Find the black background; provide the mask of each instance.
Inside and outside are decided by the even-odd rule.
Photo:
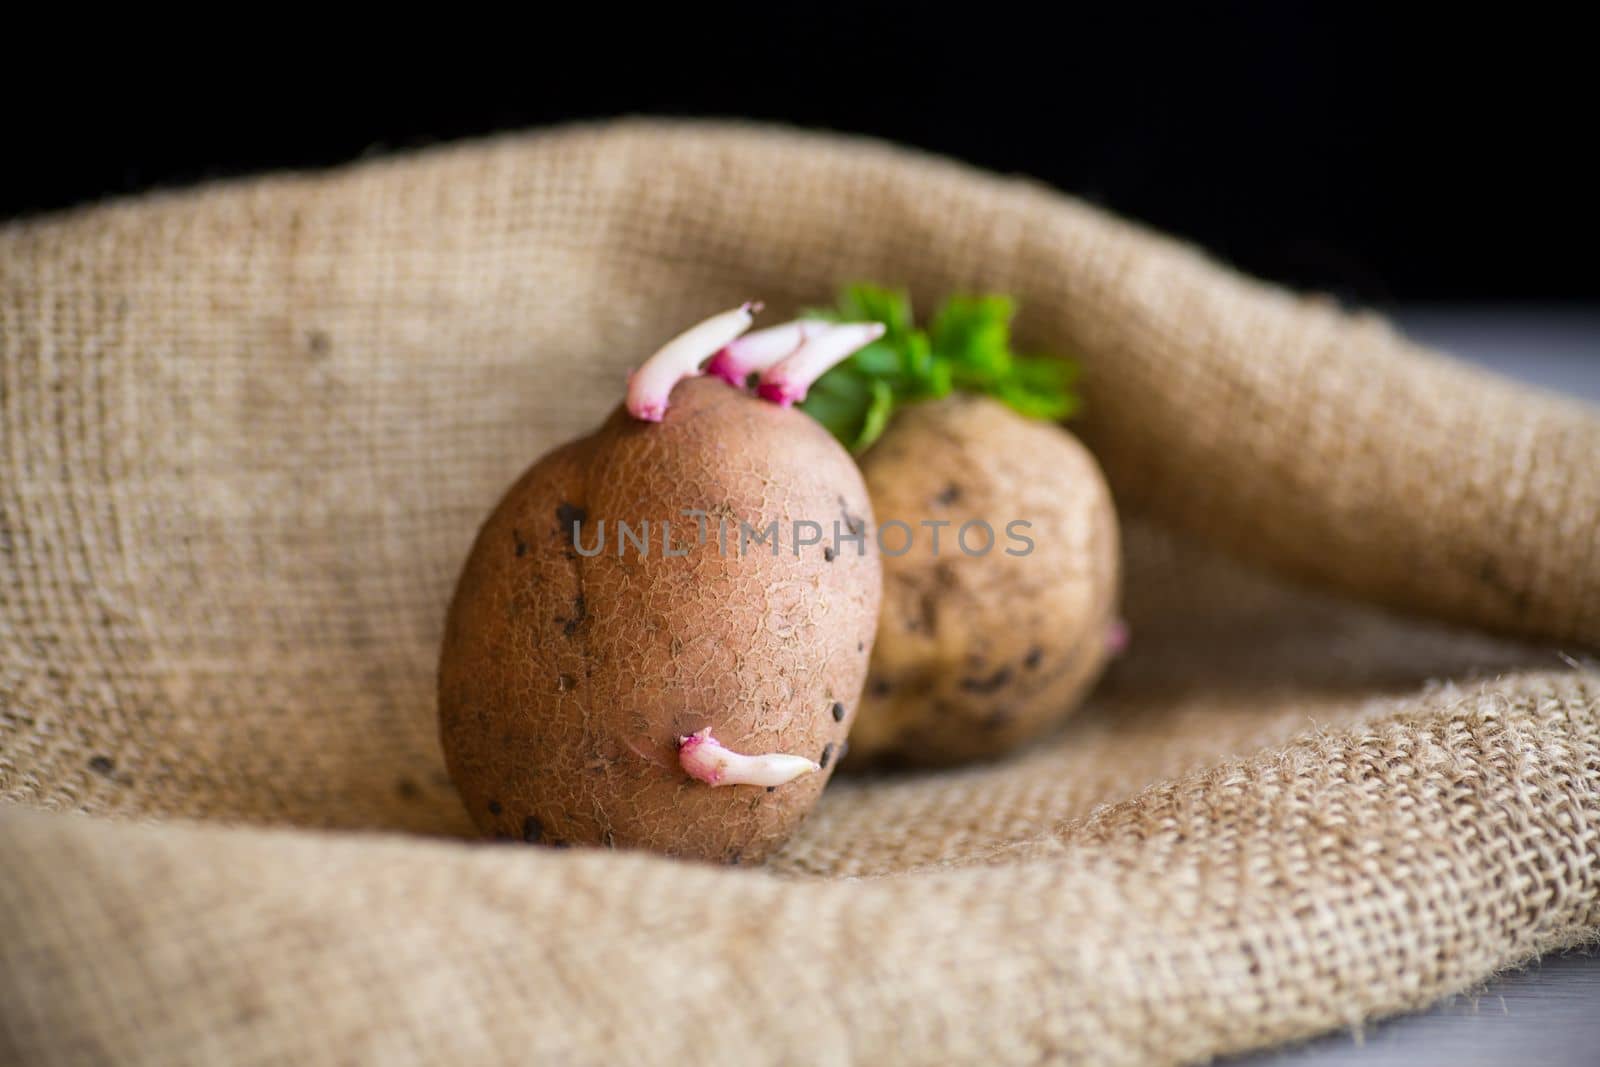
[[[877,135],[1045,181],[1194,240],[1253,273],[1363,301],[1596,299],[1597,78],[1587,30],[1565,17],[1529,8],[1472,20],[1457,11],[1399,17],[1391,7],[1319,3],[1197,9],[1061,7],[750,7],[717,16],[641,15],[624,7],[472,23],[446,9],[428,9],[441,27],[414,36],[402,50],[370,39],[330,43],[317,26],[289,25],[263,43],[251,29],[159,53],[129,46],[40,67],[40,81],[12,79],[12,159],[0,176],[0,217],[23,215],[112,195],[273,168],[319,166],[464,136],[620,113],[740,116]]]

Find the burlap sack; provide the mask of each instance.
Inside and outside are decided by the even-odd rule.
[[[1040,188],[863,142],[725,126],[623,123],[455,147],[309,177],[272,177],[94,208],[0,229],[0,792],[0,1059],[40,1062],[1032,1062],[1177,1063],[1272,1043],[1416,1007],[1600,927],[1600,678],[1543,649],[1390,615],[1224,563],[1221,552],[1368,602],[1579,651],[1600,645],[1600,417],[1415,349],[1379,322],[1245,280],[1178,245]],[[683,322],[752,295],[783,311],[860,278],[907,282],[924,304],[951,289],[994,288],[1022,298],[1024,340],[1081,354],[1090,409],[1081,431],[1105,462],[1128,521],[1132,651],[1066,732],[1012,761],[946,774],[836,782],[798,839],[766,870],[709,868],[643,855],[470,844],[435,741],[432,680],[445,600],[476,525],[513,475],[551,445],[592,426],[618,398],[624,369]]]

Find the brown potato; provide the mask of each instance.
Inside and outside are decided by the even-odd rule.
[[[894,555],[907,539],[901,529],[886,527],[883,540],[884,602],[861,715],[852,735],[852,765],[871,763],[944,764],[998,755],[1044,733],[1073,712],[1108,660],[1119,597],[1119,538],[1111,496],[1094,458],[1072,435],[1052,424],[1029,420],[986,396],[960,395],[904,408],[861,462],[879,522],[905,521],[915,535],[906,554]],[[994,546],[982,557],[965,554],[957,540],[963,524],[982,520],[994,530]],[[986,542],[982,527],[972,526],[965,543],[975,552]],[[946,520],[935,552],[928,522]]]
[[[808,416],[751,398],[715,379],[697,377],[678,385],[662,423],[637,422],[620,409],[595,433],[544,456],[511,487],[477,536],[450,608],[438,679],[441,735],[449,770],[476,824],[493,836],[552,844],[598,844],[737,863],[759,861],[785,839],[812,807],[842,754],[864,681],[879,606],[881,575],[874,544],[833,546],[833,524],[871,523],[871,505],[859,472],[844,449]],[[824,767],[780,786],[711,786],[687,777],[678,760],[679,740],[709,726],[719,742],[739,752],[801,754]],[[751,541],[740,556],[740,521],[760,530],[778,522],[780,552]],[[826,531],[821,542],[795,549],[794,521],[815,522]],[[649,553],[619,534],[619,519],[636,531],[648,520]],[[706,512],[705,541],[697,545],[698,523],[684,508]],[[664,556],[661,520],[669,521],[674,557]],[[728,523],[726,554],[719,545],[718,520]]]

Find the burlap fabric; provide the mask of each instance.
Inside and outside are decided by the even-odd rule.
[[[1250,282],[1181,246],[1046,190],[868,143],[728,126],[623,123],[466,145],[314,175],[231,183],[13,224],[0,233],[0,792],[0,1059],[34,1062],[1033,1062],[1178,1063],[1306,1035],[1418,1006],[1600,927],[1600,676],[1520,638],[1580,654],[1600,643],[1600,420],[1594,411],[1506,384],[1408,345],[1380,321]],[[1090,409],[1081,431],[1103,459],[1126,515],[1133,647],[1089,709],[1056,738],[1008,762],[944,774],[836,782],[800,835],[767,870],[713,868],[630,854],[470,843],[436,743],[432,682],[445,602],[476,525],[512,476],[546,448],[592,426],[618,400],[624,369],[682,323],[754,295],[780,312],[857,278],[907,282],[924,304],[951,289],[998,289],[1022,298],[1024,340],[1081,354]]]

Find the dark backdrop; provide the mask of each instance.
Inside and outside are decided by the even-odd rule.
[[[624,113],[736,115],[880,135],[1003,171],[1024,172],[1181,235],[1258,274],[1367,301],[1596,299],[1596,87],[1585,29],[1525,7],[1484,20],[1395,14],[1392,8],[1315,2],[1190,11],[987,5],[903,8],[773,6],[742,8],[722,19],[638,15],[625,5],[458,26],[447,8],[429,9],[442,28],[399,52],[371,40],[325,45],[318,27],[303,26],[246,59],[242,48],[255,31],[232,31],[222,47],[190,46],[168,56],[128,48],[112,62],[82,56],[54,75],[74,92],[12,91],[12,161],[0,176],[0,217],[54,209],[99,197],[271,168],[315,166],[484,132]]]

